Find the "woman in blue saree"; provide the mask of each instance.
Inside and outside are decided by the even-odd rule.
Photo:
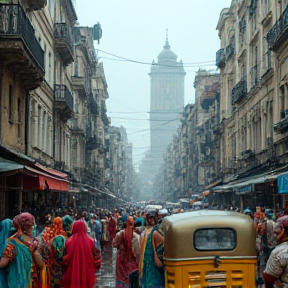
[[[7,219],[1,221],[0,226],[0,257],[2,257],[4,250],[5,249],[7,245],[7,241],[10,236],[10,232],[12,227],[12,220],[7,218]],[[8,288],[7,277],[7,273],[6,269],[0,269],[0,287],[3,288]]]
[[[31,214],[27,213],[22,213],[14,218],[13,222],[13,226],[17,229],[17,233],[8,239],[8,242],[0,261],[0,268],[3,268],[9,265],[8,282],[8,287],[27,288],[38,288],[38,272],[43,266],[43,262],[41,256],[37,250],[37,244],[34,240],[32,231],[35,224],[35,219]]]

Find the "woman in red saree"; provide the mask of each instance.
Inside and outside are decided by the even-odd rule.
[[[116,274],[116,288],[123,288],[138,287],[138,266],[140,254],[140,250],[139,235],[133,231],[134,222],[133,217],[129,216],[125,224],[125,228],[116,234],[116,236],[113,242],[113,246],[117,248]]]
[[[66,241],[65,246],[65,255],[63,259],[65,269],[62,280],[62,288],[92,288],[96,281],[95,272],[99,270],[101,265],[101,256],[100,251],[96,248],[96,244],[94,240],[87,234],[87,229],[85,224],[83,220],[78,220],[73,223],[72,232],[72,236]]]

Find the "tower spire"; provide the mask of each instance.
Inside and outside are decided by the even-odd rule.
[[[170,47],[168,39],[168,28],[166,28],[166,40],[164,48],[169,49]]]

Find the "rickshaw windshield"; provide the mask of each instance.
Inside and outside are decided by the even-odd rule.
[[[199,229],[195,231],[194,236],[194,248],[199,251],[217,251],[221,250],[222,251],[233,250],[236,246],[236,241],[237,237],[236,233],[233,229],[227,228],[208,228],[204,229]]]

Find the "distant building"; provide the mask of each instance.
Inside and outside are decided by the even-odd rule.
[[[171,143],[173,134],[176,133],[179,122],[179,114],[183,111],[184,103],[184,78],[186,74],[184,70],[182,61],[177,62],[177,56],[170,48],[167,35],[164,48],[158,56],[158,61],[157,63],[153,61],[149,75],[150,77],[150,152],[143,161],[140,171],[142,177],[142,181],[146,184],[142,186],[151,191],[142,191],[151,196],[152,191],[153,179],[157,173],[163,161],[163,155],[168,145]]]

